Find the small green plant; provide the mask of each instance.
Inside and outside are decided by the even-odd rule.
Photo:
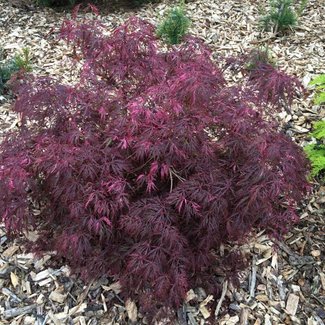
[[[185,16],[183,5],[172,8],[168,12],[166,17],[162,23],[158,27],[157,31],[157,35],[168,43],[171,44],[179,44],[186,33],[190,24],[190,20]]]
[[[30,57],[30,50],[27,48],[23,48],[21,52],[15,55],[13,60],[15,65],[19,68],[17,69],[21,69],[27,72],[31,72],[32,70],[31,62]]]
[[[297,24],[298,18],[301,14],[305,8],[308,0],[301,0],[299,5],[295,8],[292,0],[270,0],[269,5],[270,3],[270,8],[268,12],[260,19],[260,25],[263,30],[272,30],[275,34],[279,33],[283,33],[289,30],[294,28]]]
[[[325,120],[321,120],[314,123],[314,131],[310,134],[318,141],[314,144],[307,145],[304,149],[307,155],[311,162],[312,168],[311,176],[315,176],[319,174],[320,173],[325,171]]]
[[[325,103],[325,74],[321,74],[313,79],[309,84],[311,86],[315,86],[316,90],[316,94],[314,99],[314,103],[317,105],[321,105]]]
[[[325,119],[314,123],[314,129],[311,135],[316,139],[316,143],[308,145],[304,148],[307,155],[311,162],[312,168],[311,176],[315,176],[320,173],[325,171]],[[325,103],[325,74],[321,74],[313,79],[309,84],[311,86],[315,86],[316,90],[316,94],[313,102],[317,105],[321,105]]]
[[[0,60],[0,93],[1,95],[4,91],[6,84],[14,73],[18,72],[19,70],[23,70],[29,73],[32,69],[30,61],[30,52],[28,48],[23,48],[25,49],[22,49],[21,53],[16,54],[13,58],[5,60],[4,60],[2,52],[1,51]]]

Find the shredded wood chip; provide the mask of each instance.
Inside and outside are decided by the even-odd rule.
[[[125,303],[125,307],[130,321],[134,323],[135,322],[137,321],[137,307],[135,303],[135,302],[130,299],[127,299]]]

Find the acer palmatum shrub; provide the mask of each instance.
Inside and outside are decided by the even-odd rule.
[[[289,110],[290,107],[294,98],[304,93],[304,88],[303,86],[297,77],[287,74],[283,71],[277,68],[276,62],[273,59],[268,48],[258,48],[250,51],[246,54],[241,55],[237,57],[232,57],[226,58],[226,62],[225,67],[235,71],[240,70],[246,77],[246,83],[245,85],[247,94],[245,95],[248,97],[252,94],[257,97],[258,102],[268,104],[270,109],[275,108],[276,110],[283,109]]]
[[[118,278],[122,284],[124,295],[136,299],[145,313],[179,307],[188,289],[202,285],[208,292],[217,293],[220,275],[233,279],[243,262],[243,257],[234,249],[221,258],[218,253],[221,244],[244,243],[253,228],[264,229],[269,233],[278,236],[287,231],[292,223],[297,221],[296,206],[305,193],[308,186],[306,179],[308,166],[301,149],[289,138],[281,132],[269,112],[265,101],[271,101],[274,107],[283,96],[292,96],[293,92],[281,94],[289,88],[280,89],[276,84],[264,83],[265,89],[227,85],[220,69],[212,62],[210,50],[198,39],[188,36],[184,43],[165,52],[159,50],[153,24],[133,17],[109,36],[104,35],[105,26],[95,21],[77,22],[68,20],[62,27],[61,36],[80,50],[84,60],[79,82],[73,86],[65,85],[52,78],[29,76],[17,86],[17,98],[13,108],[21,119],[20,129],[7,134],[1,145],[0,164],[0,213],[9,235],[15,236],[36,227],[39,236],[37,241],[29,244],[34,251],[54,250],[67,261],[73,270],[88,279],[105,275]],[[290,77],[281,73],[275,82],[290,81]],[[272,90],[280,90],[280,94],[273,94]]]

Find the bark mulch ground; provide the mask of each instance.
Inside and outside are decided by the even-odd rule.
[[[221,298],[209,296],[199,287],[189,291],[186,304],[178,311],[179,324],[208,324],[207,318],[214,319],[213,324],[266,324],[306,324],[310,325],[325,324],[324,220],[325,210],[325,185],[315,182],[313,192],[300,208],[301,222],[295,226],[282,242],[274,242],[263,233],[252,234],[252,239],[241,248],[251,259],[250,267],[241,275],[241,287],[236,289],[225,281]],[[24,251],[17,241],[13,242],[7,239],[4,229],[0,226],[0,324],[56,324],[147,324],[133,301],[124,301],[119,297],[120,287],[118,282],[112,283],[108,278],[86,284],[69,273],[69,267],[51,263],[52,253],[40,258]],[[259,33],[258,26],[259,8],[264,6],[264,1],[245,0],[211,1],[196,0],[186,5],[187,15],[192,18],[191,32],[203,38],[212,47],[217,61],[219,55],[232,55],[241,53],[257,45],[269,46],[279,66],[299,77],[306,86],[315,74],[325,73],[325,0],[310,0],[295,31],[276,39],[272,33]],[[9,56],[24,47],[30,48],[34,73],[54,75],[64,82],[74,82],[78,73],[71,56],[72,50],[57,38],[57,29],[69,13],[37,8],[25,0],[0,1],[0,45]],[[280,113],[279,117],[283,122],[289,135],[302,145],[309,141],[308,134],[314,121],[325,117],[324,107],[314,106],[312,102],[312,89],[306,96],[296,101],[291,113]],[[137,10],[121,9],[116,11],[108,8],[102,18],[110,30],[116,27],[128,17],[135,14],[156,24],[170,4],[164,1],[157,4],[149,4]],[[0,137],[6,130],[16,127],[18,119],[10,110],[11,100],[0,95]],[[212,300],[217,300],[217,310],[210,308]]]

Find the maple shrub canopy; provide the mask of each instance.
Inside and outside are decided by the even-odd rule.
[[[264,62],[257,64],[246,75],[246,83],[228,86],[221,69],[211,59],[211,50],[200,40],[188,35],[181,45],[160,50],[153,25],[138,18],[132,18],[108,36],[103,31],[106,27],[97,21],[66,21],[61,28],[61,37],[76,47],[83,59],[83,67],[76,85],[63,84],[53,78],[26,75],[16,88],[17,98],[12,108],[22,118],[19,129],[7,132],[0,146],[0,215],[9,235],[13,236],[32,229],[37,229],[38,239],[28,245],[36,253],[55,249],[59,258],[63,257],[72,270],[86,279],[110,276],[121,281],[124,296],[135,298],[144,312],[161,310],[180,306],[188,290],[199,285],[215,295],[218,291],[221,275],[234,280],[244,258],[236,250],[226,249],[224,257],[219,256],[220,244],[243,243],[254,227],[277,236],[283,234],[297,218],[296,207],[308,188],[306,180],[308,164],[300,147],[282,132],[272,115],[278,109],[289,104],[300,86],[298,80]]]

